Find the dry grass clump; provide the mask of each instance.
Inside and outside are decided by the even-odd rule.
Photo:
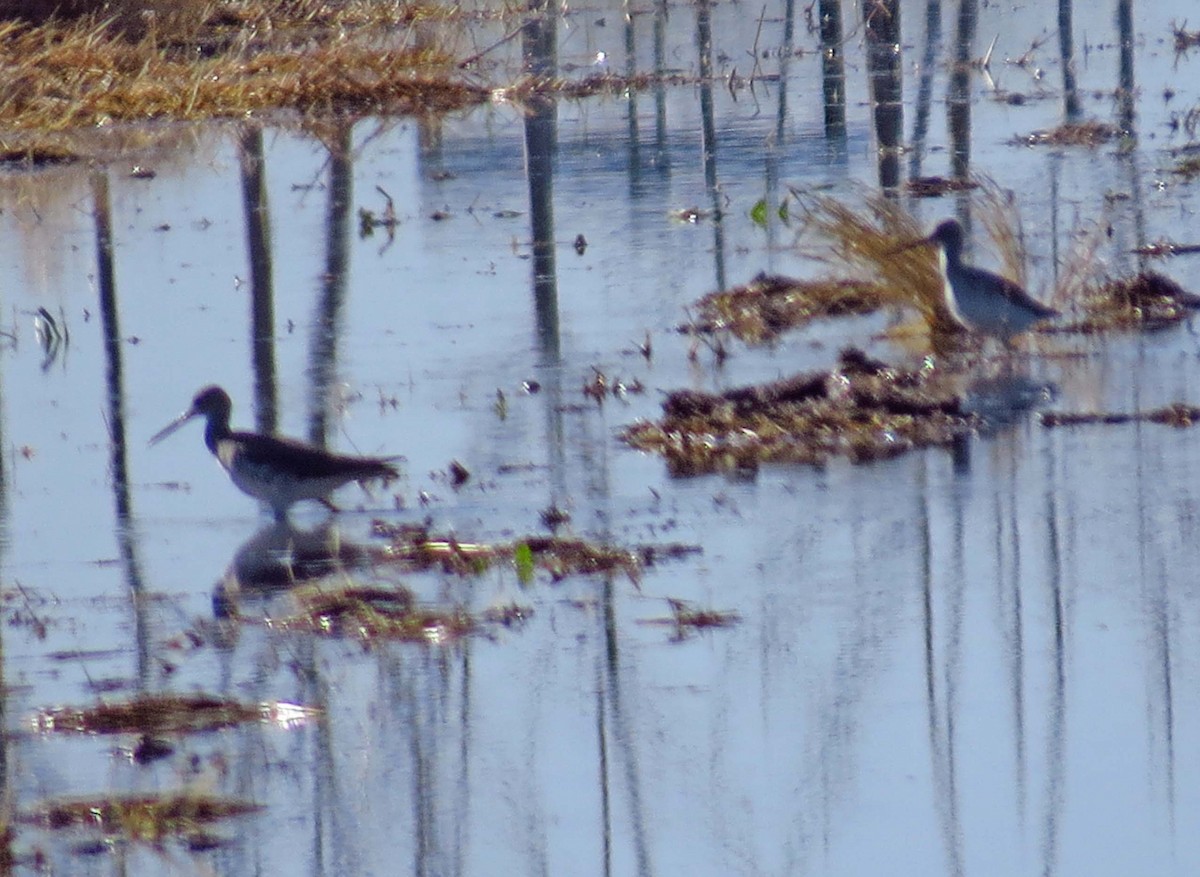
[[[785,331],[805,324],[817,318],[864,314],[877,310],[886,297],[872,282],[846,279],[831,279],[807,281],[761,273],[749,283],[729,290],[708,293],[697,302],[697,318],[682,328],[687,331],[710,333],[727,330],[742,341],[760,343],[774,339]]]
[[[940,383],[937,371],[894,369],[853,349],[844,350],[834,371],[798,375],[782,381],[712,394],[684,390],[671,393],[663,404],[664,416],[657,422],[639,421],[624,430],[621,439],[636,448],[662,454],[672,474],[686,476],[726,469],[753,468],[764,462],[821,463],[839,455],[857,463],[892,457],[918,447],[946,445],[979,428],[982,421],[964,409],[961,397]]]
[[[896,203],[881,196],[870,196],[859,209],[830,197],[818,197],[806,204],[801,234],[812,239],[811,256],[834,266],[838,276],[871,284],[879,293],[881,305],[903,305],[915,307],[934,332],[954,333],[961,330],[944,304],[941,281],[933,248],[908,246],[924,234],[916,220]]]
[[[276,0],[269,3],[212,5],[206,19],[189,29],[150,28],[134,39],[93,18],[36,26],[10,21],[0,24],[0,64],[7,85],[0,95],[0,124],[10,130],[52,131],[155,119],[191,120],[287,110],[319,115],[338,113],[416,114],[452,110],[486,101],[489,90],[462,80],[453,69],[451,56],[437,48],[404,45],[404,33],[382,26],[357,32],[344,23],[355,10],[365,17],[368,4],[289,3]],[[383,25],[410,14],[390,4],[369,4],[370,8],[385,10]]]
[[[699,330],[729,329],[745,340],[766,340],[795,323],[840,312],[864,312],[884,304],[915,307],[929,329],[934,350],[952,351],[964,332],[947,309],[933,246],[912,246],[923,234],[916,221],[895,202],[874,195],[858,208],[828,197],[813,198],[805,205],[802,230],[810,256],[830,266],[834,278],[795,284],[776,278],[759,277],[747,287],[708,295],[700,301]],[[1103,275],[1098,252],[1106,239],[1105,226],[1098,224],[1079,236],[1059,269],[1052,294],[1034,296],[1082,316],[1073,323],[1035,327],[1041,333],[1091,333],[1114,330],[1152,330],[1175,324],[1200,307],[1200,299],[1162,275],[1150,271],[1119,279]],[[1001,261],[1001,274],[1027,289],[1023,240],[1013,201],[993,185],[984,185],[972,211]],[[1140,252],[1160,254],[1191,251],[1192,247],[1159,245]]]

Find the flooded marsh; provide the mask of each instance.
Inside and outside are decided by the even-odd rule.
[[[228,1],[165,17],[160,3],[110,5],[114,19],[0,27],[0,60],[11,84],[0,103],[0,592],[4,722],[0,866],[5,872],[247,874],[268,867],[320,874],[1075,874],[1196,872],[1200,734],[1197,432],[1196,233],[1200,53],[1184,2],[1001,6],[973,2],[680,3],[438,6]],[[221,470],[198,423],[151,447],[147,442],[203,386],[229,391],[234,429],[288,436],[342,454],[395,459],[396,481],[334,491],[335,514],[306,498],[277,521]],[[948,306],[934,250],[902,249],[950,218],[966,230],[966,262],[1003,276],[1060,312],[1014,340],[964,333]]]

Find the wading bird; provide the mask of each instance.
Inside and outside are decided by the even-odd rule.
[[[340,455],[296,440],[243,431],[233,431],[230,427],[232,404],[229,395],[220,387],[210,385],[196,394],[189,409],[150,439],[151,446],[160,442],[191,419],[202,416],[206,418],[204,438],[206,445],[241,491],[269,505],[277,520],[283,520],[290,506],[302,500],[316,500],[334,512],[339,511],[328,498],[333,491],[350,482],[382,481],[385,485],[400,474],[392,462],[399,457],[375,457]]]

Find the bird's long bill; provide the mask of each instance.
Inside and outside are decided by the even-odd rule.
[[[189,409],[149,439],[148,445],[152,446],[163,440],[172,434],[187,422],[199,413]]]

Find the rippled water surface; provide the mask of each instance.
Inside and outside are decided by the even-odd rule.
[[[1200,292],[1195,256],[1141,265],[1132,248],[1164,238],[1195,244],[1196,185],[1171,172],[1189,138],[1182,119],[1200,101],[1197,53],[1175,55],[1170,22],[1188,18],[1187,3],[1139,4],[1123,36],[1117,4],[1077,4],[1072,27],[1079,116],[1125,125],[1127,135],[1094,148],[1019,145],[1020,137],[1061,123],[1067,110],[1056,8],[984,5],[970,34],[955,3],[904,3],[891,111],[870,86],[861,7],[843,2],[844,118],[826,104],[819,36],[798,4],[570,7],[557,17],[558,71],[713,73],[711,80],[555,103],[530,112],[502,102],[441,120],[371,119],[317,136],[286,125],[181,127],[144,166],[71,167],[0,178],[5,347],[0,352],[0,576],[8,622],[3,628],[6,800],[20,812],[46,798],[193,787],[254,800],[263,811],[217,829],[225,841],[212,852],[136,845],[84,856],[74,839],[19,827],[14,848],[45,853],[58,873],[547,874],[1195,874],[1200,857],[1200,602],[1195,431],[1147,423],[1048,430],[1030,414],[952,454],[937,448],[867,465],[767,466],[757,472],[672,479],[662,462],[618,442],[621,426],[658,415],[666,390],[727,388],[830,366],[847,343],[895,363],[915,356],[883,337],[884,316],[822,323],[757,348],[730,341],[727,360],[677,330],[700,295],[770,272],[804,277],[826,269],[800,257],[796,222],[754,222],[753,205],[818,192],[853,201],[883,184],[965,171],[1014,193],[1027,239],[1030,289],[1045,297],[1081,228],[1104,228],[1098,254],[1116,276],[1151,267]],[[421,599],[442,605],[525,607],[528,621],[448,644],[372,644],[274,631],[261,622],[217,627],[213,610],[264,549],[331,525],[344,544],[375,544],[370,522],[420,522],[473,544],[543,533],[549,508],[570,514],[565,532],[616,545],[684,542],[703,551],[648,567],[636,585],[623,575],[521,579],[505,566],[472,578],[430,573],[402,577]],[[145,441],[212,382],[231,392],[235,424],[323,441],[344,452],[404,454],[404,479],[385,490],[339,492],[340,516],[300,505],[284,535],[213,463],[196,423],[154,448]],[[1197,397],[1197,339],[1188,324],[1153,334],[1041,338],[1014,366],[1054,391],[1054,409],[1134,412]],[[318,706],[321,719],[294,729],[255,726],[176,740],[174,755],[146,766],[130,761],[125,739],[32,735],[27,717],[40,707],[164,690]],[[678,638],[663,624],[669,597],[740,615],[738,624]],[[992,45],[988,72],[968,66],[966,117],[947,123],[953,59],[981,59]],[[966,194],[906,204],[925,224],[974,212]],[[34,334],[39,307],[70,335],[47,353]],[[599,373],[636,391],[597,403],[582,390]],[[399,222],[364,235],[360,210],[381,217],[391,196]],[[488,57],[517,69],[521,41],[510,39]],[[241,611],[260,620],[273,604],[247,593]],[[458,489],[446,473],[455,459],[472,474]],[[898,121],[900,151],[879,150]]]

